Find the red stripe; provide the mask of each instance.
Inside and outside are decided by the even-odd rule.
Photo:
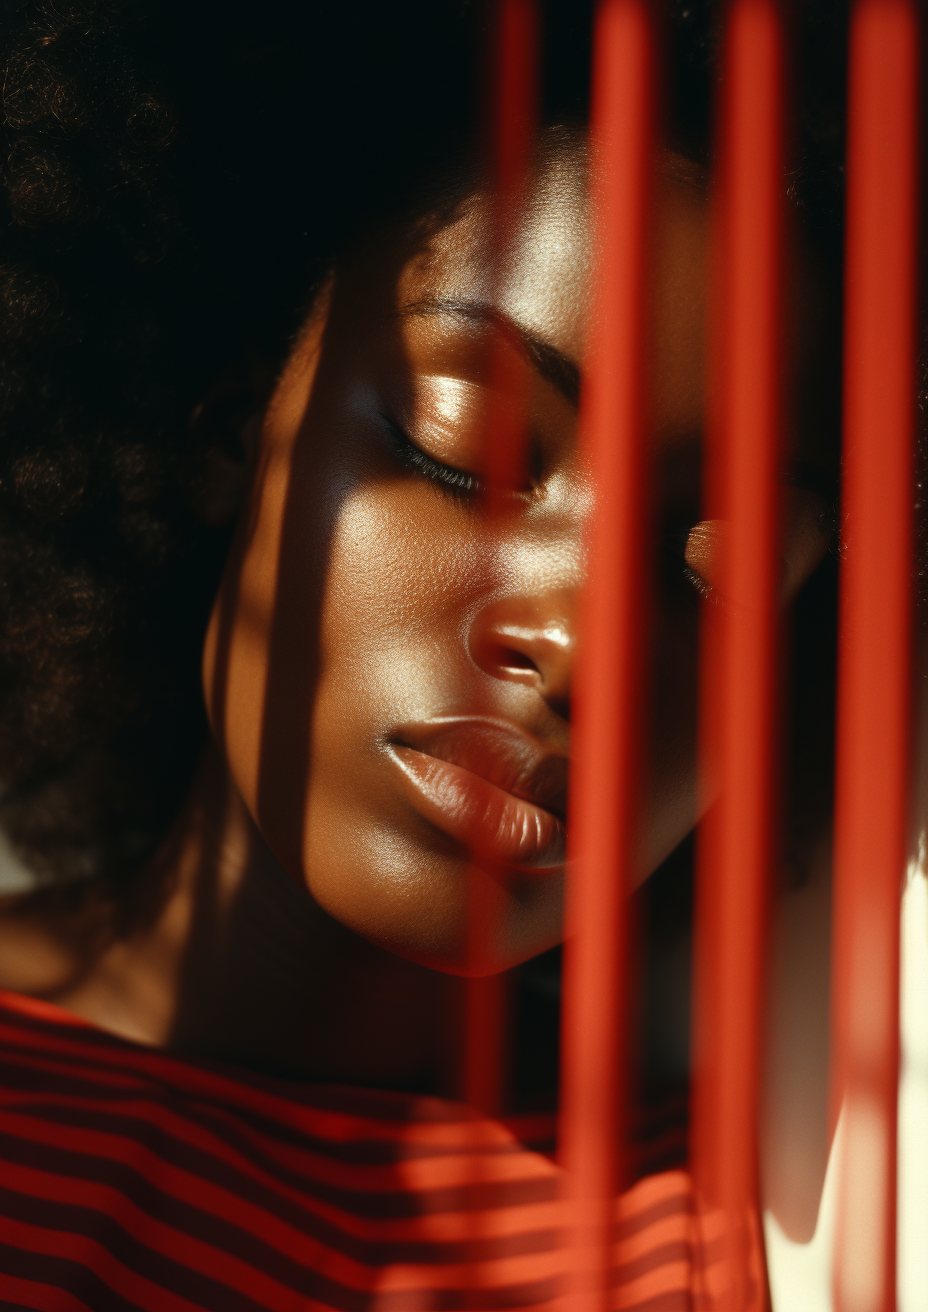
[[[474,1135],[474,1143],[460,1137],[454,1142],[430,1142],[345,1136],[335,1139],[319,1132],[318,1117],[313,1117],[315,1132],[309,1130],[309,1116],[302,1130],[281,1127],[248,1113],[196,1100],[180,1099],[168,1089],[156,1087],[149,1081],[134,1081],[112,1085],[75,1075],[69,1065],[63,1072],[54,1061],[42,1061],[29,1054],[14,1064],[0,1057],[0,1073],[5,1085],[0,1090],[0,1104],[23,1110],[29,1107],[41,1108],[53,1093],[56,1102],[75,1106],[114,1105],[130,1116],[133,1107],[162,1105],[167,1115],[183,1101],[184,1121],[205,1131],[212,1141],[221,1141],[234,1146],[259,1147],[262,1152],[283,1154],[292,1162],[294,1149],[311,1156],[311,1160],[340,1163],[349,1169],[354,1166],[395,1166],[402,1162],[422,1162],[483,1157],[517,1158],[524,1153],[524,1146],[497,1128],[496,1143]],[[363,1131],[367,1128],[355,1121],[355,1128]]]
[[[25,1043],[47,1053],[50,1040],[63,1059],[72,1058],[126,1075],[134,1074],[205,1101],[214,1101],[266,1117],[269,1122],[302,1130],[308,1111],[331,1112],[333,1119],[350,1124],[354,1135],[369,1129],[370,1137],[400,1140],[418,1131],[427,1136],[430,1127],[447,1127],[449,1135],[460,1134],[459,1127],[470,1125],[476,1134],[489,1132],[499,1139],[499,1127],[482,1119],[468,1107],[434,1098],[334,1086],[287,1085],[246,1071],[225,1075],[213,1063],[178,1058],[139,1046],[77,1021],[72,1027],[67,1013],[42,1003],[42,1018],[50,1011],[56,1018],[56,1024],[38,1023],[33,1014],[37,1006],[33,1000],[0,991],[0,1045],[9,1037],[13,1043]],[[4,1018],[3,1009],[14,1014]]]
[[[198,1202],[163,1191],[158,1181],[93,1158],[85,1160],[81,1174],[70,1174],[71,1160],[64,1160],[56,1171],[54,1153],[22,1153],[15,1162],[8,1156],[3,1175],[3,1188],[15,1189],[37,1198],[86,1206],[124,1218],[117,1197],[124,1199],[126,1209],[142,1211],[155,1222],[155,1232],[162,1221],[213,1248],[246,1257],[256,1269],[273,1272],[280,1281],[295,1280],[290,1262],[305,1270],[309,1253],[323,1253],[325,1268],[333,1272],[332,1262],[344,1261],[337,1278],[363,1285],[367,1279],[360,1267],[372,1270],[391,1264],[443,1265],[495,1261],[527,1254],[549,1252],[557,1246],[559,1231],[555,1228],[527,1228],[507,1234],[459,1241],[436,1241],[423,1234],[417,1239],[359,1239],[334,1226],[308,1225],[290,1227],[276,1222],[273,1216],[246,1200],[228,1200],[202,1191]],[[104,1206],[104,1199],[110,1199],[113,1207]],[[159,1251],[174,1253],[170,1246]]]
[[[228,1312],[247,1307],[290,1307],[295,1290],[301,1306],[361,1312],[375,1301],[379,1310],[528,1307],[554,1312],[561,1277],[572,1256],[560,1243],[555,1169],[531,1154],[496,1151],[507,1139],[502,1129],[458,1122],[462,1152],[410,1161],[345,1163],[299,1147],[300,1134],[287,1130],[297,1146],[286,1151],[277,1139],[269,1156],[253,1123],[247,1126],[243,1172],[230,1166],[240,1155],[196,1120],[204,1115],[234,1139],[237,1119],[254,1122],[254,1113],[185,1098],[185,1090],[139,1082],[147,1097],[131,1097],[118,1077],[106,1097],[74,1097],[73,1055],[65,1063],[64,1091],[55,1097],[54,1064],[27,1050],[20,1072],[8,1057],[7,1083],[39,1076],[49,1084],[44,1094],[16,1095],[22,1105],[0,1113],[7,1164],[0,1182],[2,1260],[13,1279],[65,1289],[95,1311],[198,1306]],[[622,1280],[688,1282],[688,1263],[681,1262],[677,1227],[690,1225],[691,1201],[685,1175],[648,1180],[623,1201],[611,1226]],[[449,1170],[467,1173],[475,1166],[517,1176],[487,1184],[413,1190],[409,1181]],[[351,1142],[346,1117],[305,1111],[307,1130],[335,1126],[340,1149]],[[368,1179],[396,1186],[389,1191],[338,1189],[332,1182]],[[94,1031],[72,1030],[91,1054],[98,1046]],[[309,1174],[287,1169],[288,1154],[311,1168]],[[372,1152],[396,1151],[396,1142],[367,1144]],[[269,1170],[255,1169],[246,1158],[268,1156]],[[233,1186],[229,1190],[205,1177],[217,1173]],[[489,1150],[482,1160],[474,1154],[474,1138]],[[366,1134],[370,1124],[359,1117],[357,1131]],[[282,1208],[298,1223],[280,1220]],[[401,1207],[406,1220],[389,1214]]]
[[[18,1312],[22,1308],[32,1309],[36,1312],[102,1312],[99,1308],[95,1308],[61,1287],[20,1278],[3,1271],[3,1252],[0,1246],[0,1294],[4,1295],[0,1303],[0,1312]],[[16,1302],[9,1301],[15,1298]]]
[[[232,1235],[219,1228],[218,1239],[227,1241],[219,1247],[198,1235],[202,1220],[191,1214],[194,1209],[174,1207],[171,1225],[141,1209],[120,1189],[85,1180],[79,1182],[7,1163],[0,1192],[0,1234],[5,1230],[8,1216],[53,1230],[93,1237],[104,1243],[109,1251],[118,1250],[124,1236],[137,1242],[126,1249],[130,1253],[146,1250],[147,1275],[155,1280],[163,1264],[168,1285],[177,1264],[228,1287],[231,1307],[233,1290],[270,1309],[289,1312],[293,1290],[302,1288],[308,1268],[304,1265],[302,1281],[285,1284],[272,1273],[274,1266],[295,1267],[293,1262],[275,1261],[270,1250],[258,1253],[265,1260],[260,1266],[242,1259],[239,1252],[257,1247],[243,1229]],[[211,1218],[203,1217],[208,1229]]]
[[[275,1209],[275,1192],[288,1196],[299,1208],[312,1209],[318,1199],[334,1203],[347,1215],[375,1219],[412,1218],[471,1211],[476,1207],[486,1210],[507,1209],[548,1202],[556,1196],[556,1180],[553,1174],[536,1180],[515,1179],[495,1185],[485,1183],[415,1192],[396,1183],[392,1190],[369,1192],[311,1179],[266,1175],[266,1193],[257,1195],[266,1210]],[[226,1193],[228,1214],[233,1217],[241,1199],[250,1197],[247,1182],[224,1179],[200,1156],[181,1151],[173,1162],[163,1151],[157,1153],[145,1143],[147,1124],[141,1120],[136,1125],[139,1137],[107,1131],[85,1131],[76,1139],[72,1127],[31,1117],[4,1117],[5,1129],[23,1142],[43,1142],[63,1154],[62,1166],[69,1155],[86,1154],[88,1164],[100,1158],[137,1170],[143,1178],[157,1179],[168,1191],[208,1211],[217,1209]]]
[[[194,1312],[210,1304],[195,1303],[126,1267],[101,1244],[93,1239],[23,1223],[13,1218],[3,1218],[0,1234],[0,1242],[48,1260],[50,1269],[54,1259],[63,1259],[74,1266],[74,1279],[78,1278],[82,1269],[92,1274],[98,1284],[147,1312]]]

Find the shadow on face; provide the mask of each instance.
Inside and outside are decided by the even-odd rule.
[[[212,726],[233,780],[267,845],[289,874],[342,926],[391,951],[445,971],[467,971],[467,905],[475,885],[494,907],[494,932],[480,969],[503,969],[545,950],[560,938],[564,877],[570,694],[585,528],[595,497],[576,423],[591,263],[583,154],[565,147],[543,166],[505,277],[492,278],[488,239],[491,207],[480,193],[469,197],[450,223],[399,229],[359,248],[337,269],[294,348],[266,411],[251,492],[212,619],[203,663]],[[660,165],[655,214],[652,376],[653,500],[657,544],[651,650],[651,712],[640,864],[642,879],[677,846],[695,823],[695,718],[699,595],[711,595],[722,529],[699,521],[708,211],[703,183],[686,162],[666,156]],[[484,515],[479,488],[492,414],[501,406],[489,343],[501,340],[527,418],[527,475],[502,516]],[[828,547],[817,502],[797,493],[790,500],[784,577],[795,592]]]

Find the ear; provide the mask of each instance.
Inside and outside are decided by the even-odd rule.
[[[255,465],[264,414],[276,381],[276,372],[268,361],[249,355],[223,372],[191,414],[189,424],[191,473],[189,483],[189,500],[195,514],[205,524],[218,527],[232,520],[243,504]]]

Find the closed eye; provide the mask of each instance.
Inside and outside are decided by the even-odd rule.
[[[402,465],[455,496],[469,498],[475,496],[482,488],[482,481],[473,473],[441,462],[429,455],[408,436],[401,428],[384,415],[384,423],[393,452]]]
[[[704,549],[712,544],[705,542],[704,531],[707,526],[706,522],[695,522],[688,520],[667,529],[661,536],[660,545],[676,578],[682,577],[703,599],[718,600],[718,594],[706,575],[710,572],[706,567],[710,562],[711,552]]]

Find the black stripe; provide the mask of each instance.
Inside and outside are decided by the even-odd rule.
[[[70,1069],[60,1070],[47,1068],[48,1064],[34,1065],[25,1061],[9,1062],[10,1050],[8,1046],[0,1059],[0,1087],[10,1091],[59,1097],[92,1098],[100,1100],[135,1100],[147,1096],[156,1102],[160,1091],[145,1083],[136,1082],[134,1076],[131,1084],[98,1081],[88,1075],[76,1074]]]
[[[80,1299],[95,1312],[139,1312],[139,1306],[129,1301],[114,1291],[95,1274],[82,1265],[71,1260],[32,1252],[0,1243],[0,1273],[43,1284],[69,1293]]]
[[[258,1237],[228,1221],[161,1190],[129,1165],[0,1134],[0,1158],[49,1173],[53,1176],[92,1181],[115,1189],[149,1215],[220,1250],[235,1254],[284,1283],[300,1289],[304,1267]],[[511,1236],[433,1243],[426,1240],[397,1242],[363,1239],[301,1209],[294,1209],[297,1232],[374,1270],[395,1263],[439,1264],[473,1262],[551,1251],[557,1244],[558,1234],[551,1230],[534,1230]]]
[[[229,1285],[197,1272],[148,1246],[125,1231],[113,1217],[83,1207],[31,1197],[0,1187],[0,1213],[40,1229],[57,1231],[95,1240],[123,1265],[156,1285],[188,1299],[195,1304],[222,1312],[259,1312],[262,1306]],[[217,1253],[217,1266],[221,1261],[221,1254]]]
[[[14,1303],[4,1299],[0,1298],[0,1312],[36,1312],[35,1307],[30,1308],[25,1305]]]
[[[692,1312],[693,1302],[691,1294],[686,1291],[669,1291],[628,1307],[624,1312]]]
[[[105,1055],[95,1059],[100,1063],[117,1054],[124,1057],[133,1053],[140,1054],[147,1050],[106,1031],[92,1026],[74,1025],[67,1022],[58,1022],[21,1013],[7,1008],[0,1003],[0,1025],[39,1036],[45,1045],[56,1040],[65,1045],[83,1045],[91,1055],[96,1048]],[[76,1060],[75,1055],[69,1051],[61,1051],[58,1055],[64,1060]]]
[[[330,1138],[316,1137],[308,1132],[267,1118],[248,1109],[222,1108],[233,1114],[241,1123],[250,1127],[268,1139],[281,1145],[305,1148],[322,1156],[349,1164],[391,1164],[395,1162],[446,1157],[487,1156],[512,1156],[524,1152],[524,1146],[516,1140],[501,1140],[483,1144],[453,1143],[444,1145],[411,1142],[404,1139],[397,1140],[370,1138],[341,1141]],[[225,1123],[222,1117],[210,1115],[216,1104],[197,1098],[184,1103],[185,1115],[203,1125],[215,1126],[217,1134]]]
[[[626,1239],[648,1228],[657,1221],[673,1215],[692,1214],[694,1210],[692,1195],[681,1191],[659,1200],[647,1208],[617,1222],[614,1227],[613,1234],[615,1239]]]
[[[227,1285],[200,1274],[147,1247],[127,1234],[112,1218],[75,1206],[34,1200],[21,1195],[6,1196],[8,1191],[0,1189],[0,1214],[12,1199],[12,1214],[19,1220],[38,1226],[95,1239],[125,1266],[148,1279],[153,1285],[177,1294],[209,1312],[266,1312],[266,1305],[261,1305]],[[300,1293],[338,1312],[368,1312],[374,1302],[380,1312],[383,1294],[351,1289],[316,1272],[307,1270]],[[40,1257],[39,1276],[31,1274],[25,1278],[40,1279],[78,1294],[97,1312],[118,1312],[136,1306],[121,1299],[116,1303],[92,1301],[77,1287],[50,1279],[44,1268],[46,1264],[62,1263],[70,1280],[76,1280],[75,1272],[83,1274],[108,1295],[112,1292],[89,1269],[69,1260]],[[29,1260],[34,1256],[23,1250],[9,1248],[9,1259],[0,1245],[0,1262],[8,1260],[10,1274],[24,1274],[16,1264],[17,1255]],[[421,1306],[402,1294],[395,1306],[397,1312]],[[422,1308],[445,1307],[444,1303],[433,1301],[444,1296],[429,1292]],[[496,1307],[492,1294],[489,1306]],[[222,1254],[217,1254],[217,1261],[222,1262]]]
[[[148,1080],[139,1080],[128,1087],[96,1081],[90,1076],[47,1069],[24,1062],[11,1063],[0,1058],[0,1086],[12,1090],[67,1098],[135,1102],[146,1099],[170,1108],[177,1114],[225,1138],[230,1133],[226,1116],[230,1114],[272,1141],[286,1147],[298,1147],[332,1160],[352,1164],[376,1165],[449,1156],[514,1156],[525,1150],[520,1143],[509,1141],[485,1144],[439,1145],[371,1138],[342,1141],[313,1135],[234,1105],[217,1104],[214,1100],[193,1095],[185,1096],[170,1088]],[[4,1055],[9,1056],[9,1046]]]
[[[424,1096],[330,1084],[317,1084],[289,1081],[204,1058],[195,1058],[162,1050],[151,1050],[103,1030],[80,1027],[20,1013],[0,1004],[0,1021],[25,1031],[86,1046],[88,1060],[94,1060],[93,1049],[101,1050],[95,1062],[113,1069],[112,1055],[123,1058],[121,1069],[127,1069],[137,1078],[161,1084],[169,1082],[171,1072],[158,1073],[149,1068],[157,1062],[177,1067],[178,1083],[168,1085],[191,1097],[215,1100],[216,1094],[187,1089],[183,1075],[193,1070],[219,1078],[228,1084],[231,1097],[237,1108],[236,1093],[243,1087],[279,1100],[290,1108],[294,1105],[398,1123],[462,1124],[481,1119],[478,1114],[464,1105]],[[80,1060],[72,1053],[55,1053],[63,1061]]]
[[[376,1305],[376,1312],[497,1312],[537,1305],[553,1299],[564,1290],[562,1277],[554,1277],[538,1281],[488,1289],[398,1290],[380,1293]]]
[[[0,1312],[35,1312],[35,1307],[29,1308],[25,1305],[20,1304],[16,1304],[0,1298]]]
[[[678,1261],[685,1261],[692,1267],[694,1252],[692,1244],[686,1240],[677,1240],[648,1251],[615,1268],[611,1274],[610,1285],[619,1288],[631,1281],[662,1267]]]
[[[374,1190],[331,1184],[287,1168],[256,1145],[243,1141],[240,1150],[248,1160],[293,1189],[325,1201],[362,1217],[399,1219],[462,1210],[488,1210],[548,1201],[557,1196],[558,1182],[556,1175],[425,1189],[414,1193],[405,1188]],[[192,1146],[145,1120],[87,1109],[51,1107],[28,1108],[29,1117],[81,1129],[121,1134],[170,1163],[270,1208],[276,1208],[283,1200],[264,1185],[205,1150]],[[226,1141],[236,1147],[234,1136]]]

